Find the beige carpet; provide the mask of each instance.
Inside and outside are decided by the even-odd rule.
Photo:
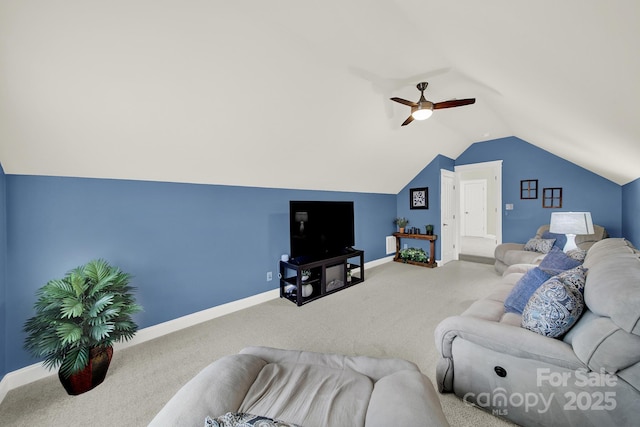
[[[458,261],[433,269],[390,262],[366,271],[365,282],[300,307],[284,299],[277,299],[215,319],[170,335],[116,352],[105,382],[90,392],[73,397],[67,395],[55,375],[9,392],[0,406],[0,426],[95,426],[100,425],[123,426],[145,426],[180,387],[212,361],[250,345],[262,345],[282,348],[381,357],[399,357],[415,362],[424,373],[434,380],[437,357],[434,344],[434,329],[442,318],[460,313],[475,299],[484,295],[499,278],[491,265]],[[505,426],[510,424],[476,408],[470,407],[452,394],[440,395],[444,412],[452,426]]]

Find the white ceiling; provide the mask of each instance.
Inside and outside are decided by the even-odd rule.
[[[207,1],[203,0],[37,1],[3,0],[0,4],[0,160],[6,173],[131,179],[328,190],[396,193],[438,154],[455,158],[474,142],[514,135],[622,185],[640,177],[640,4],[637,0],[491,1],[359,0],[271,0]],[[410,108],[388,100],[391,95],[417,101],[416,82],[429,81],[426,97],[434,102],[455,98],[477,98],[475,105],[436,111],[429,120],[400,127]]]

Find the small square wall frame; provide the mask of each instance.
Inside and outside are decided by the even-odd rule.
[[[520,199],[538,199],[538,179],[531,179],[529,180],[520,180]]]
[[[562,187],[556,187],[552,188],[543,188],[542,207],[545,208],[562,208]]]

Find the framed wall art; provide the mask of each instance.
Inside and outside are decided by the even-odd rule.
[[[538,179],[533,179],[531,180],[520,180],[520,199],[538,199]]]
[[[410,189],[410,209],[428,209],[428,187],[421,188],[414,188]]]
[[[562,208],[562,187],[557,187],[553,188],[543,188],[542,205],[543,208]]]

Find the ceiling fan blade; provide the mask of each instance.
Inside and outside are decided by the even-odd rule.
[[[404,126],[410,124],[414,119],[412,115],[410,115],[402,124],[401,126]]]
[[[406,100],[401,98],[394,97],[389,99],[399,103],[409,106],[413,107],[417,107],[418,104],[414,102]]]
[[[475,98],[469,98],[471,99],[467,99],[453,100],[445,101],[433,104],[433,109],[440,109],[449,108],[467,105],[475,103]]]

